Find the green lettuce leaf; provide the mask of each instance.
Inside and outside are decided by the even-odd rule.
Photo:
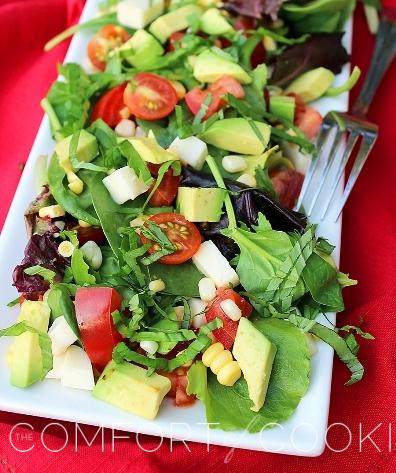
[[[76,248],[73,253],[71,260],[71,268],[73,275],[73,277],[76,283],[81,286],[86,285],[92,285],[96,283],[96,277],[89,273],[89,268],[88,264],[84,260],[82,251]]]
[[[313,253],[309,259],[305,268],[302,274],[303,280],[312,296],[313,299],[318,303],[326,307],[327,310],[337,312],[344,310],[344,305],[342,296],[341,287],[338,281],[338,271],[334,266],[326,261],[316,253]]]
[[[269,424],[286,420],[292,415],[308,388],[310,371],[310,355],[304,333],[287,321],[270,318],[268,319],[253,319],[255,327],[259,330],[273,343],[277,346],[277,353],[275,358],[264,406],[256,413],[252,411],[246,382],[242,377],[232,388],[218,384],[215,374],[208,374],[208,394],[206,402],[206,415],[208,423],[215,423],[211,427],[228,430],[246,429],[250,432],[257,432],[267,427],[272,427]]]
[[[325,342],[333,348],[342,362],[347,366],[351,373],[351,378],[344,384],[351,385],[361,380],[364,374],[364,368],[356,356],[359,347],[355,339],[351,337],[347,340],[343,338],[333,330],[325,326],[295,315],[289,317],[289,321],[302,329],[311,333]]]

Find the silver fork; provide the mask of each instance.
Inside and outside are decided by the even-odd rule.
[[[383,77],[396,55],[396,8],[383,11],[378,32],[373,56],[367,76],[359,96],[352,109],[352,114],[330,111],[324,118],[320,134],[317,142],[318,156],[313,159],[306,175],[296,208],[300,209],[304,204],[304,212],[308,217],[321,210],[319,220],[325,220],[331,207],[331,213],[337,221],[356,181],[378,136],[378,127],[365,119],[368,110]],[[344,174],[345,168],[356,147],[359,140],[360,145],[347,182],[333,209],[331,204],[340,187]]]

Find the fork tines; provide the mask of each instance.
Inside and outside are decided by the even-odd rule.
[[[339,112],[329,112],[324,118],[320,134],[317,143],[317,156],[313,158],[305,179],[297,205],[298,209],[303,208],[308,217],[314,216],[319,221],[325,220],[331,210],[331,215],[336,222],[339,216],[363,166],[378,136],[378,126],[354,116]],[[356,156],[348,179],[344,188],[343,181],[345,168],[351,156]],[[356,146],[359,141],[361,146]]]

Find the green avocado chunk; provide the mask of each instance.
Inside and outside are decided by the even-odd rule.
[[[270,113],[276,116],[292,122],[294,121],[295,107],[295,98],[291,96],[276,95],[278,96],[271,96],[269,105]]]
[[[24,388],[29,386],[42,379],[42,358],[38,335],[37,333],[27,332],[17,336],[10,348],[8,353],[11,375],[11,384],[18,387]],[[17,322],[25,321],[32,327],[41,332],[47,332],[50,315],[50,310],[47,304],[41,301],[30,301],[26,300],[21,306],[21,311]]]
[[[163,15],[153,21],[149,28],[150,33],[154,35],[163,44],[174,32],[181,31],[189,27],[193,18],[202,14],[202,10],[198,6],[190,4]]]
[[[129,141],[135,150],[145,162],[156,164],[162,164],[165,162],[179,159],[176,155],[171,153],[163,148],[159,145],[154,137],[148,136],[147,137],[131,138],[122,138],[117,141],[121,142],[125,140]]]
[[[200,19],[200,30],[209,35],[222,35],[229,32],[234,31],[232,27],[221,13],[217,8],[210,8],[204,12]]]
[[[218,222],[221,217],[222,209],[226,192],[224,189],[216,188],[201,188],[179,187],[177,201],[177,206],[179,213],[185,217],[189,222]]]
[[[96,137],[85,130],[83,128],[79,133],[78,143],[76,151],[76,156],[79,161],[86,162],[90,162],[98,155],[98,146]],[[65,172],[72,171],[72,167],[70,161],[70,152],[69,154],[70,145],[73,135],[70,135],[56,144],[55,148],[55,152],[58,157],[60,164],[65,171]]]
[[[94,397],[108,403],[120,408],[130,413],[141,416],[152,421],[156,416],[162,401],[171,388],[171,383],[169,379],[156,373],[147,377],[147,370],[133,364],[125,362],[119,363],[111,361],[106,367],[99,379],[92,393]]]
[[[238,328],[232,352],[234,357],[238,363],[248,386],[249,398],[253,401],[252,411],[258,412],[264,404],[272,369],[273,364],[277,349],[247,318],[242,317],[239,322]]]
[[[232,77],[242,84],[248,84],[252,82],[252,79],[248,73],[237,63],[212,51],[208,50],[205,50],[197,56],[194,63],[193,72],[195,78],[202,83],[211,83],[225,75]]]
[[[311,102],[321,97],[331,86],[335,78],[335,76],[332,71],[323,67],[319,67],[306,72],[297,78],[286,88],[285,92],[286,94],[293,93],[299,95],[304,102]]]
[[[241,154],[252,155],[259,155],[263,153],[269,142],[271,127],[267,124],[256,121],[251,122],[244,118],[227,118],[229,119],[218,120],[203,133],[200,138],[207,143],[222,149]]]
[[[142,29],[135,32],[131,38],[118,49],[119,53],[133,66],[139,68],[143,68],[157,58],[163,54],[164,50],[160,43],[154,38],[154,36]]]

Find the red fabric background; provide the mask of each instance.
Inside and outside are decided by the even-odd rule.
[[[209,472],[217,471],[302,473],[317,472],[379,473],[396,471],[396,433],[392,435],[389,424],[395,420],[396,330],[394,319],[396,312],[396,164],[394,159],[396,106],[396,64],[393,65],[380,88],[375,104],[371,108],[369,118],[380,125],[380,138],[345,209],[342,251],[342,269],[359,280],[359,285],[346,291],[347,312],[338,317],[342,323],[356,323],[362,315],[366,320],[365,328],[376,336],[376,342],[362,342],[361,357],[367,371],[363,381],[351,387],[343,386],[348,374],[340,362],[335,362],[329,424],[344,423],[351,431],[351,445],[340,454],[329,449],[319,458],[301,458],[237,450],[226,460],[229,449],[211,446],[209,454],[204,445],[189,443],[190,453],[183,444],[171,444],[166,439],[158,450],[158,439],[141,436],[140,443],[147,450],[157,450],[153,453],[145,453],[139,448],[133,435],[128,439],[116,440],[113,454],[110,431],[106,432],[103,452],[100,436],[90,447],[83,444],[81,433],[77,453],[75,447],[74,425],[63,423],[69,434],[69,442],[64,446],[66,433],[60,427],[52,426],[42,435],[48,449],[60,449],[60,453],[49,453],[39,439],[47,420],[0,412],[0,472],[16,473],[73,472],[94,472],[111,471],[119,473],[137,470],[141,473],[171,470]],[[0,56],[1,60],[0,129],[0,158],[1,180],[0,221],[2,225],[18,181],[22,163],[26,160],[42,116],[38,103],[56,76],[55,63],[62,61],[68,44],[63,44],[50,53],[44,54],[42,49],[44,42],[77,20],[83,4],[83,0],[0,0]],[[355,17],[353,62],[366,71],[374,40],[367,31],[363,14],[360,8]],[[334,450],[346,448],[349,434],[344,426],[333,426],[329,432],[328,443]],[[35,431],[18,427],[13,438],[19,450],[34,446],[30,453],[19,453],[10,445],[9,435],[13,426],[20,422],[29,422]],[[82,426],[87,439],[93,438],[96,428]],[[359,437],[363,438],[374,428],[371,438],[359,443]],[[388,4],[396,5],[394,0],[387,0]],[[352,95],[352,101],[358,91],[358,86]],[[33,435],[22,439],[21,434]]]

